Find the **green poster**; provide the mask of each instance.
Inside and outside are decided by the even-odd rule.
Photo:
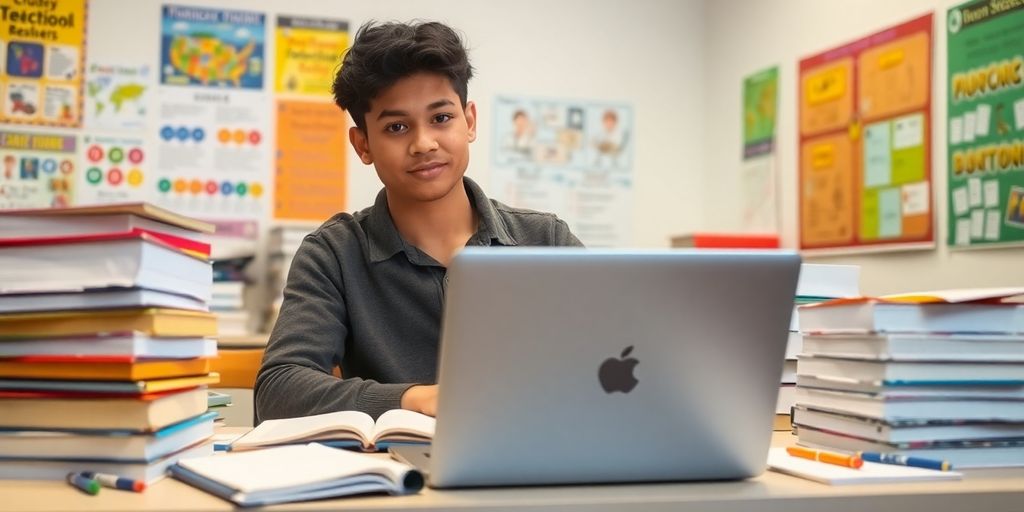
[[[744,159],[750,158],[772,152],[774,145],[774,137],[776,122],[778,79],[778,67],[773,67],[744,78],[743,91],[743,104],[744,108],[743,129]]]
[[[962,4],[949,10],[947,18],[948,42],[948,244],[959,247],[976,246],[993,246],[1024,243],[1024,0],[979,0]]]

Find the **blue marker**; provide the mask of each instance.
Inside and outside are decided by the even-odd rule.
[[[81,473],[75,473],[73,472],[68,474],[66,478],[68,483],[86,493],[92,495],[98,494],[100,487],[99,482],[85,476]]]
[[[952,465],[947,461],[905,456],[896,454],[871,452],[860,452],[859,454],[864,461],[885,464],[898,465],[943,471],[948,471],[952,469]]]

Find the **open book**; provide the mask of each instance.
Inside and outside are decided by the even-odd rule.
[[[263,450],[184,460],[169,468],[174,477],[198,488],[242,506],[256,506],[377,492],[386,492],[390,494],[408,494],[417,492],[423,487],[424,477],[410,466],[380,457],[331,448],[315,444],[276,447]]]
[[[368,451],[383,450],[394,444],[428,444],[434,435],[435,419],[417,412],[395,408],[382,414],[376,422],[367,414],[359,411],[343,411],[303,417],[265,421],[230,445],[233,452],[279,445],[315,442],[337,447],[353,447]]]

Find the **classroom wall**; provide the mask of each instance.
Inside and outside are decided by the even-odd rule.
[[[490,175],[491,104],[496,95],[521,95],[563,99],[599,100],[633,105],[635,121],[633,244],[641,246],[666,246],[671,235],[696,229],[700,215],[701,190],[693,185],[703,166],[704,151],[700,143],[703,83],[699,78],[704,58],[702,19],[704,5],[701,0],[610,0],[595,2],[581,0],[492,2],[470,0],[329,2],[318,0],[179,0],[170,4],[253,10],[267,13],[269,29],[277,14],[310,15],[349,20],[351,32],[368,19],[387,20],[433,19],[447,22],[464,32],[477,76],[470,82],[470,98],[479,104],[480,137],[471,148],[470,176],[487,188]],[[90,0],[87,54],[110,63],[122,57],[159,63],[160,2],[155,0]],[[362,165],[350,147],[348,211],[369,207],[381,186],[372,168]],[[267,53],[273,55],[273,36],[268,29]]]
[[[705,57],[704,80],[707,173],[702,173],[702,230],[739,230],[738,170],[741,160],[741,88],[743,77],[766,67],[780,65],[779,113],[777,132],[777,155],[780,173],[781,232],[785,246],[794,247],[798,244],[797,147],[797,76],[799,59],[875,32],[886,27],[934,11],[933,110],[934,117],[932,153],[937,242],[936,250],[806,258],[812,262],[861,264],[863,292],[871,294],[953,287],[1024,285],[1024,272],[1021,268],[1022,249],[951,251],[946,248],[946,102],[946,9],[962,2],[935,0],[860,0],[856,1],[820,0],[718,0],[705,3]]]

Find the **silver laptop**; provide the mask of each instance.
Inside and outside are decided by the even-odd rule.
[[[394,447],[396,457],[424,467],[433,488],[614,482],[742,479],[764,471],[800,262],[799,255],[787,252],[626,251],[553,248],[467,249],[457,255],[451,265],[442,329],[436,433],[430,452],[416,446]]]

